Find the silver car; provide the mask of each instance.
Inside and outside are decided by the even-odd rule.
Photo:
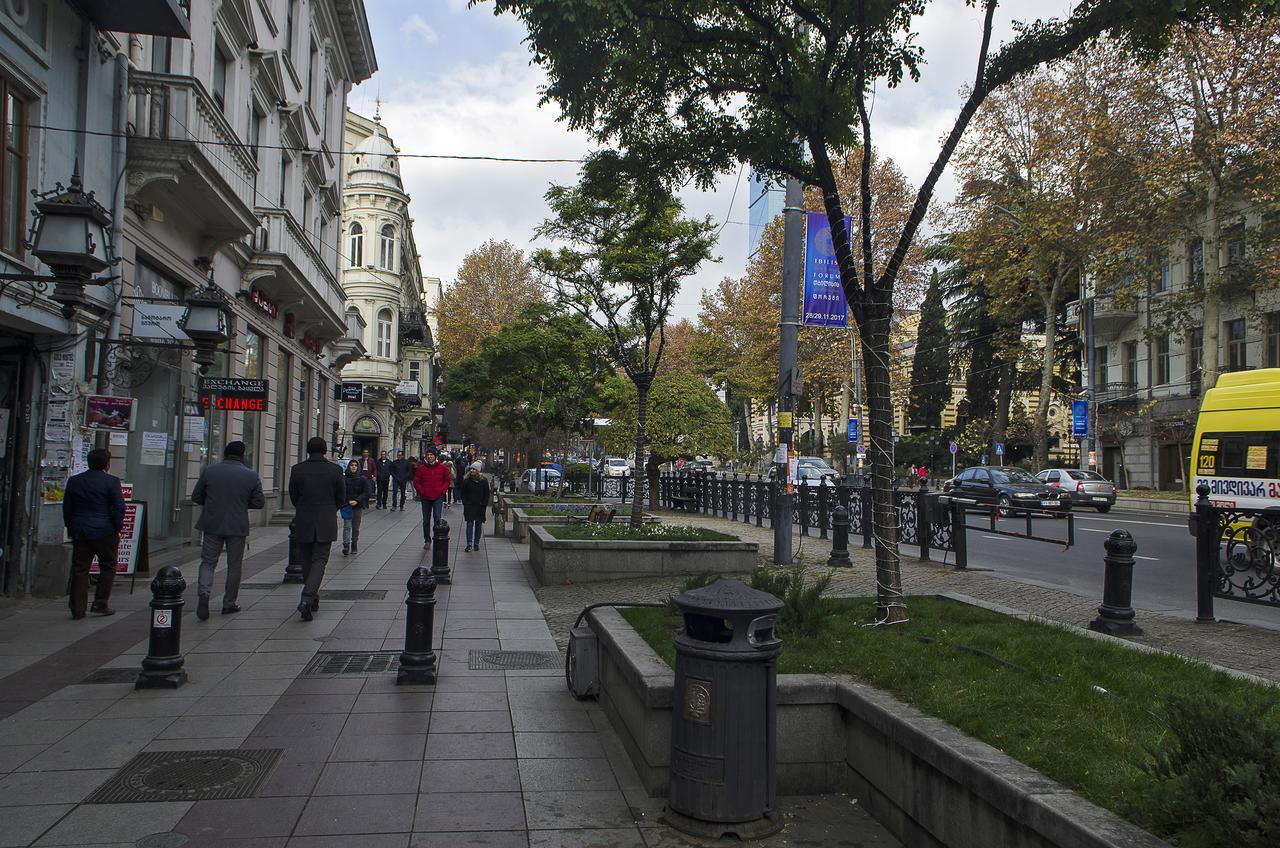
[[[1047,485],[1060,491],[1064,497],[1069,498],[1073,506],[1087,506],[1095,508],[1099,513],[1106,513],[1115,505],[1117,493],[1116,486],[1096,472],[1073,469],[1046,469],[1035,476]]]

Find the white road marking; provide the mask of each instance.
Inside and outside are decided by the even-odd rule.
[[[1172,524],[1131,520],[1116,518],[1088,517],[1077,515],[1076,521],[1097,521],[1137,525],[1154,526],[1176,528],[1186,530],[1187,524]]]
[[[1011,537],[983,534],[983,538],[1001,541],[1014,541]],[[1098,531],[1101,532],[1106,532],[1104,531]]]

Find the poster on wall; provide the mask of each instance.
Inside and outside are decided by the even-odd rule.
[[[168,432],[143,432],[141,449],[139,458],[142,465],[155,466],[164,466],[166,462],[166,456],[168,445]]]
[[[185,401],[183,405],[183,441],[187,443],[203,443],[205,439],[205,419],[201,405],[197,402]]]
[[[57,469],[49,468],[44,471],[41,483],[41,498],[43,504],[61,504],[65,498],[66,478],[65,473]]]
[[[47,406],[46,416],[45,437],[46,442],[65,443],[71,439],[71,403],[67,401],[50,401]]]
[[[146,561],[146,502],[126,500],[123,527],[121,531],[117,559],[116,574],[136,574],[141,561],[145,571]],[[90,574],[100,573],[100,566],[96,555],[90,564]],[[132,494],[131,487],[126,497]]]
[[[102,395],[91,395],[86,398],[84,426],[89,429],[107,431],[128,432],[132,430],[136,402],[134,398]]]
[[[87,457],[89,448],[87,440],[82,436],[78,434],[72,438],[71,457],[71,475],[82,473],[88,470]]]

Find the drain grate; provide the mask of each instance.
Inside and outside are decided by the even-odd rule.
[[[179,751],[144,752],[139,754],[83,802],[95,804],[240,799],[252,797],[269,775],[283,752],[279,749]]]
[[[135,683],[139,675],[139,670],[135,668],[103,668],[95,671],[79,682],[83,684],[110,684]]]
[[[473,670],[525,670],[559,668],[564,660],[558,652],[482,650],[478,649],[469,651],[468,669]]]
[[[303,671],[302,677],[322,677],[395,673],[399,670],[399,652],[389,651],[379,652],[322,652],[317,654]]]
[[[322,600],[349,600],[353,601],[368,600],[385,600],[388,590],[348,590],[335,589],[331,590],[322,590],[321,595]]]

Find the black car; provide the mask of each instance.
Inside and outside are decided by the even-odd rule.
[[[944,485],[944,490],[963,497],[971,498],[981,504],[998,506],[1003,514],[1034,510],[1062,510],[1069,507],[1069,501],[1062,498],[1062,493],[1050,487],[1026,471],[1019,468],[1007,467],[980,466],[967,469]]]

